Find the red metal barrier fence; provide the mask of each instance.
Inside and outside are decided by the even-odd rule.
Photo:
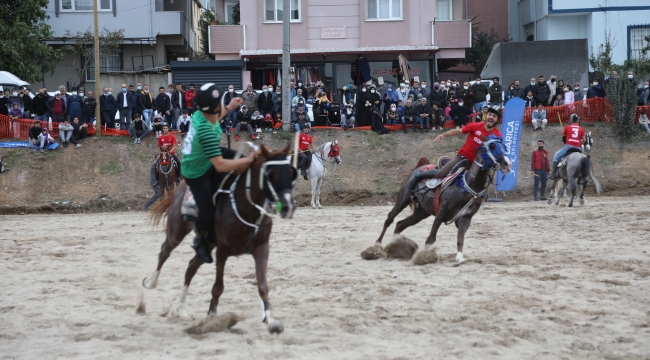
[[[575,113],[581,118],[581,122],[595,122],[599,121],[608,122],[616,122],[607,100],[603,98],[594,98],[586,100],[580,100],[572,104],[557,106],[551,106],[545,107],[548,123],[559,123],[558,113],[563,123],[568,122],[571,114]],[[23,119],[11,119],[5,115],[0,115],[0,138],[13,138],[28,139],[28,131],[35,121]],[[102,130],[102,135],[113,136],[128,136],[128,131],[107,128]],[[47,127],[53,137],[58,137],[59,131],[58,132],[59,123],[52,122],[50,126],[49,122],[42,121],[42,126]],[[641,114],[646,113],[650,115],[650,106],[637,107],[635,121],[636,123]],[[532,115],[535,108],[530,107],[525,109],[524,116],[524,123],[531,123]],[[385,125],[390,130],[403,130],[402,125]],[[96,135],[96,129],[89,124],[88,135]],[[453,128],[454,124],[452,120],[444,124],[444,128]],[[370,126],[357,127],[353,130],[370,130]],[[341,129],[338,127],[319,127],[312,128],[321,129]],[[477,114],[471,114],[471,121],[475,121]]]

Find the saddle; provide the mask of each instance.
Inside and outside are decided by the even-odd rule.
[[[423,175],[428,177],[417,176],[418,179],[415,191],[412,196],[414,203],[418,206],[419,202],[424,199],[425,194],[432,190],[434,191],[434,211],[437,215],[440,203],[440,195],[444,189],[445,189],[467,170],[466,168],[469,162],[465,159],[456,164],[446,176],[442,179],[433,178],[437,173],[437,171],[451,161],[451,158],[447,157],[441,157],[438,161],[438,165],[430,165],[426,166],[421,169]]]
[[[560,160],[558,164],[558,168],[563,167],[566,165],[566,162],[569,155],[573,153],[579,152],[584,154],[581,148],[573,148],[573,147],[567,150],[567,154]]]

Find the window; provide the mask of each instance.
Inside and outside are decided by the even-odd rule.
[[[629,38],[630,48],[629,59],[640,59],[643,55],[641,51],[646,46],[650,45],[644,38],[647,36],[650,36],[650,25],[645,26],[638,26],[629,28]],[[650,57],[650,53],[646,53],[645,57]]]
[[[402,0],[368,0],[367,5],[367,19],[374,20],[402,20]]]
[[[265,22],[283,22],[283,0],[265,0]],[[300,0],[290,0],[290,17],[291,21],[300,21]]]
[[[81,12],[88,11],[93,11],[93,0],[61,0],[61,11],[77,11]],[[96,0],[98,5],[98,11],[111,11],[111,0]]]
[[[445,21],[453,20],[452,19],[452,3],[451,5],[452,0],[437,0],[437,11],[436,20]]]
[[[115,71],[122,71],[122,63],[121,52],[116,50],[106,55],[100,57],[100,73],[110,72]],[[95,82],[95,67],[94,56],[92,56],[89,63],[86,69],[86,82]]]

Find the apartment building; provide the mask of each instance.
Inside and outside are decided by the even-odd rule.
[[[202,7],[200,0],[49,0],[47,11],[50,16],[47,22],[52,28],[55,39],[49,43],[56,48],[74,43],[74,39],[65,38],[66,30],[74,34],[79,31],[94,30],[93,1],[97,1],[99,28],[113,30],[124,29],[124,42],[121,50],[100,59],[100,72],[139,71],[163,67],[175,60],[187,58],[200,47],[198,23]],[[80,78],[72,63],[84,61],[80,54],[67,53],[64,60],[58,65],[54,75],[44,74],[43,86],[54,90],[61,84],[71,87],[79,84]],[[86,90],[95,90],[94,68],[94,59],[84,75],[85,86]]]

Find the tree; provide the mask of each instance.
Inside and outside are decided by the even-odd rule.
[[[63,59],[63,54],[60,50],[54,49],[44,42],[54,37],[49,25],[43,22],[49,18],[45,10],[48,4],[49,0],[3,0],[0,6],[0,58],[0,70],[9,71],[23,80],[32,83],[42,79],[42,74],[48,73],[53,74],[57,64]]]
[[[606,39],[603,47],[596,56],[593,51],[593,46],[591,49],[589,61],[591,67],[593,68],[597,78],[603,80],[604,80],[611,71],[615,69],[615,65],[612,60],[613,49],[616,45],[615,39],[612,38],[611,33],[606,33],[605,36]]]
[[[90,66],[94,66],[94,32],[88,30],[84,33],[78,32],[74,34],[67,30],[64,37],[74,39],[74,44],[65,46],[64,50],[81,56],[81,60],[74,60],[72,64],[76,71],[79,77],[79,82],[76,87],[80,87],[85,84],[86,72]],[[99,35],[99,48],[100,60],[115,52],[121,52],[124,39],[124,30],[120,29],[115,31],[111,31],[104,28]]]
[[[209,30],[209,26],[214,22],[216,22],[216,18],[214,10],[205,10],[201,15],[199,22],[199,26],[201,34],[201,40],[200,38],[201,46],[201,52],[207,56],[209,56],[209,36],[208,34]]]
[[[240,2],[238,2],[233,8],[232,21],[234,26],[235,25],[239,25],[240,23]]]
[[[465,57],[462,61],[463,64],[468,64],[474,67],[476,75],[480,75],[494,46],[495,45],[500,42],[507,42],[511,40],[509,37],[504,38],[500,38],[493,28],[491,29],[489,34],[482,32],[481,33],[475,25],[472,29],[473,37],[471,47],[465,50]]]
[[[607,82],[606,91],[606,96],[613,114],[616,120],[617,128],[617,135],[623,139],[629,139],[634,133],[636,129],[634,122],[635,113],[636,113],[638,97],[635,88],[632,83],[625,78],[619,78],[615,79],[611,79]]]

